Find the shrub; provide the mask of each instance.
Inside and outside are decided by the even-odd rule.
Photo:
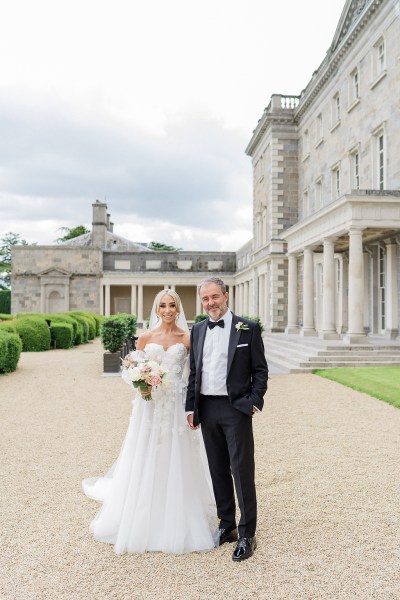
[[[17,332],[22,341],[23,351],[45,351],[50,349],[50,330],[43,316],[28,316],[22,317],[22,316],[15,321]]]
[[[81,339],[79,343],[87,343],[89,338],[89,324],[87,319],[81,315],[71,312],[67,312],[66,315],[69,315],[76,320],[81,327],[80,330]],[[75,344],[77,343],[75,339]]]
[[[264,330],[264,327],[259,316],[253,316],[241,315],[242,318],[254,321],[259,325],[261,332],[265,331]]]
[[[208,315],[206,314],[197,314],[194,319],[194,323],[197,323],[202,321],[208,318]]]
[[[120,313],[121,314],[113,315],[113,317],[119,319],[124,323],[126,332],[126,339],[135,335],[137,328],[137,319],[136,315],[132,314],[128,314]]]
[[[71,311],[67,314],[69,314],[73,317],[79,317],[84,319],[88,326],[88,340],[93,340],[96,336],[96,322],[91,313],[86,312],[82,311]]]
[[[11,312],[11,291],[9,290],[0,290],[0,313],[10,314]]]
[[[81,343],[81,334],[79,333],[81,330],[81,326],[75,318],[66,313],[49,313],[49,314],[42,315],[51,322],[51,326],[56,323],[67,323],[71,325],[73,329],[73,345],[77,345]]]
[[[51,323],[50,329],[51,335],[51,340],[55,342],[55,349],[67,349],[73,346],[74,333],[72,324],[65,322],[59,322],[55,321]]]
[[[5,331],[11,333],[17,333],[16,327],[15,320],[10,320],[6,321],[1,321],[0,324],[0,329],[1,331]]]
[[[22,349],[22,343],[20,337],[14,333],[8,333],[4,331],[0,331],[0,373],[8,373],[16,370]]]
[[[7,320],[11,320],[15,318],[13,315],[9,314],[0,313],[0,321]]]
[[[116,352],[121,349],[126,339],[126,325],[124,321],[116,316],[112,316],[105,318],[102,324],[100,336],[105,349],[112,353]]]

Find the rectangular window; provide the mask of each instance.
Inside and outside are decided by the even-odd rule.
[[[332,100],[331,109],[331,121],[332,119],[331,133],[339,124],[340,126],[341,112],[341,108],[340,95],[341,94],[337,93],[333,96]]]
[[[304,131],[303,136],[303,159],[307,158],[308,157],[310,152],[309,141],[309,134],[308,129]]]
[[[383,134],[379,135],[377,140],[378,144],[378,184],[379,190],[383,190],[385,186],[385,167],[384,144],[384,138]]]
[[[317,139],[318,141],[322,139],[323,137],[323,122],[322,113],[320,113],[317,117]]]
[[[385,69],[385,44],[384,40],[380,40],[377,45],[377,75],[380,75]]]
[[[304,191],[303,194],[303,218],[307,217],[309,214],[309,198],[308,191]]]
[[[358,99],[360,95],[359,92],[359,76],[358,71],[357,69],[354,73],[353,71],[353,97],[354,99]]]
[[[360,189],[360,181],[359,160],[359,153],[357,152],[353,154],[353,181],[354,189]]]
[[[339,198],[341,194],[340,168],[338,163],[338,165],[332,168],[332,196],[333,200],[335,200]]]
[[[315,182],[315,206],[316,210],[320,209],[323,205],[323,195],[322,178],[321,178]]]

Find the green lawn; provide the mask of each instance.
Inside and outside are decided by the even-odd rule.
[[[348,368],[335,368],[324,370],[316,370],[314,373],[320,376],[340,383],[358,391],[366,393],[374,397],[389,403],[396,407],[400,407],[400,367],[352,367]]]

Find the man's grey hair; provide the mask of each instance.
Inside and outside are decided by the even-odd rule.
[[[207,285],[205,284],[213,283],[219,286],[221,290],[222,293],[225,294],[227,290],[227,287],[223,280],[218,277],[209,277],[201,281],[197,288],[198,292],[199,296],[200,295],[200,291],[202,286]]]

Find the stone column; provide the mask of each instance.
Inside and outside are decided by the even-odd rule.
[[[364,263],[362,239],[362,229],[352,228],[349,231],[349,276],[348,317],[348,331],[345,338],[348,343],[365,343],[369,340],[365,337],[364,327],[363,309],[364,305]]]
[[[386,271],[386,320],[385,337],[392,339],[396,338],[399,332],[398,301],[397,293],[398,293],[397,257],[397,244],[391,241],[386,243],[386,260],[387,264]]]
[[[196,315],[204,313],[203,312],[203,310],[200,297],[196,286],[195,292],[196,296]]]
[[[288,334],[299,332],[298,321],[298,289],[297,256],[294,254],[289,254],[288,259],[288,322],[285,331]]]
[[[110,284],[107,284],[103,287],[105,287],[105,316],[110,316]]]
[[[312,336],[316,335],[314,323],[314,253],[312,247],[304,248],[303,269],[303,326],[301,332],[301,336]]]
[[[336,294],[335,283],[334,243],[334,240],[330,238],[325,238],[323,241],[323,278],[322,301],[322,327],[320,333],[320,337],[323,339],[337,339],[339,336],[336,330],[336,306],[335,298]]]
[[[135,285],[131,285],[131,314],[136,314],[137,306],[137,286]]]
[[[99,300],[100,314],[102,316],[104,316],[104,286],[101,282],[100,284],[100,291],[99,296],[100,296]]]
[[[258,298],[258,315],[262,323],[264,323],[265,319],[265,276],[266,275],[263,274],[259,275]]]
[[[249,283],[247,280],[244,284],[244,297],[243,310],[244,314],[248,315],[249,313]]]
[[[232,312],[235,312],[235,286],[232,284],[233,285],[229,286],[229,307]]]
[[[143,323],[143,285],[141,284],[139,285],[138,286],[138,315],[137,315],[139,323]]]

